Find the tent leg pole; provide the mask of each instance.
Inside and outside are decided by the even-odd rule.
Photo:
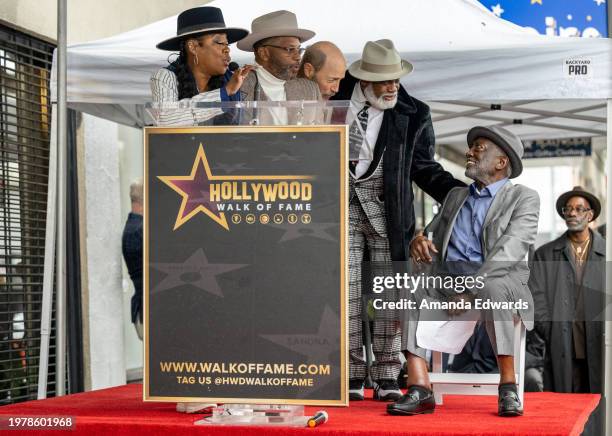
[[[607,304],[612,297],[612,270],[610,261],[612,260],[612,203],[611,199],[612,193],[612,99],[607,99],[607,136],[606,175],[607,179],[606,208],[606,296],[604,346],[604,408],[603,413],[605,416],[605,434],[612,434],[612,308],[612,304]]]
[[[66,74],[67,66],[67,0],[58,0],[58,84],[57,88],[58,94],[58,108],[57,171],[58,175],[57,186],[57,256],[56,273],[57,283],[56,306],[56,396],[65,396],[66,386],[66,198],[67,116],[67,78]]]
[[[37,399],[46,399],[47,393],[49,353],[52,312],[53,288],[55,253],[56,219],[57,185],[57,161],[56,114],[56,108],[53,104],[51,113],[52,119],[50,142],[48,184],[45,240],[42,302],[40,336],[38,385]]]

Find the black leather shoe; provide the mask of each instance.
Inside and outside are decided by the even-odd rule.
[[[400,399],[403,395],[396,380],[388,380],[384,379],[379,381],[376,385],[374,390],[373,399],[381,401],[396,401]]]
[[[353,379],[349,381],[349,400],[354,401],[360,401],[364,400],[364,380],[360,379]]]
[[[421,386],[413,385],[408,388],[408,392],[395,402],[387,406],[387,413],[393,415],[412,415],[433,413],[435,409],[435,399],[432,391]]]
[[[504,417],[523,416],[523,410],[518,394],[515,389],[500,389],[498,399],[498,415]]]

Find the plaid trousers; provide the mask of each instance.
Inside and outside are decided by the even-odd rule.
[[[356,179],[350,174],[349,232],[349,379],[365,379],[367,371],[363,350],[362,327],[362,265],[366,246],[374,269],[384,268],[386,271],[373,271],[375,275],[392,274],[392,269],[389,243],[386,230],[386,218],[383,197],[383,167],[381,159],[372,175],[364,179]],[[372,348],[375,359],[371,368],[371,376],[374,381],[398,378],[401,367],[399,356],[401,337],[400,323],[396,316],[385,316],[376,316],[373,323]]]

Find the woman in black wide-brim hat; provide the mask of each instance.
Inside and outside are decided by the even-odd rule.
[[[248,65],[231,72],[227,69],[231,59],[229,45],[238,41],[248,35],[248,31],[240,28],[226,27],[221,10],[215,7],[197,7],[182,12],[177,18],[177,35],[157,44],[158,49],[180,52],[178,58],[165,67],[157,71],[151,78],[151,85],[153,101],[162,104],[158,111],[158,125],[189,125],[198,124],[221,113],[218,109],[192,109],[164,108],[163,104],[186,100],[207,102],[222,101],[240,101],[239,90],[245,77],[253,67]]]

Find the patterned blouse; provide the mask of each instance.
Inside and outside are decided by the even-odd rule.
[[[233,96],[229,97],[224,87],[210,91],[203,92],[191,98],[185,98],[179,101],[178,96],[178,81],[176,75],[171,71],[166,68],[161,68],[151,77],[150,82],[153,102],[161,105],[157,110],[156,122],[158,126],[190,126],[202,124],[206,121],[211,119],[223,113],[222,109],[218,108],[194,108],[192,104],[198,102],[217,102],[234,100],[239,99],[240,92],[236,93],[237,98]],[[232,74],[228,71],[224,78],[228,80]],[[164,104],[169,104],[165,108]]]

